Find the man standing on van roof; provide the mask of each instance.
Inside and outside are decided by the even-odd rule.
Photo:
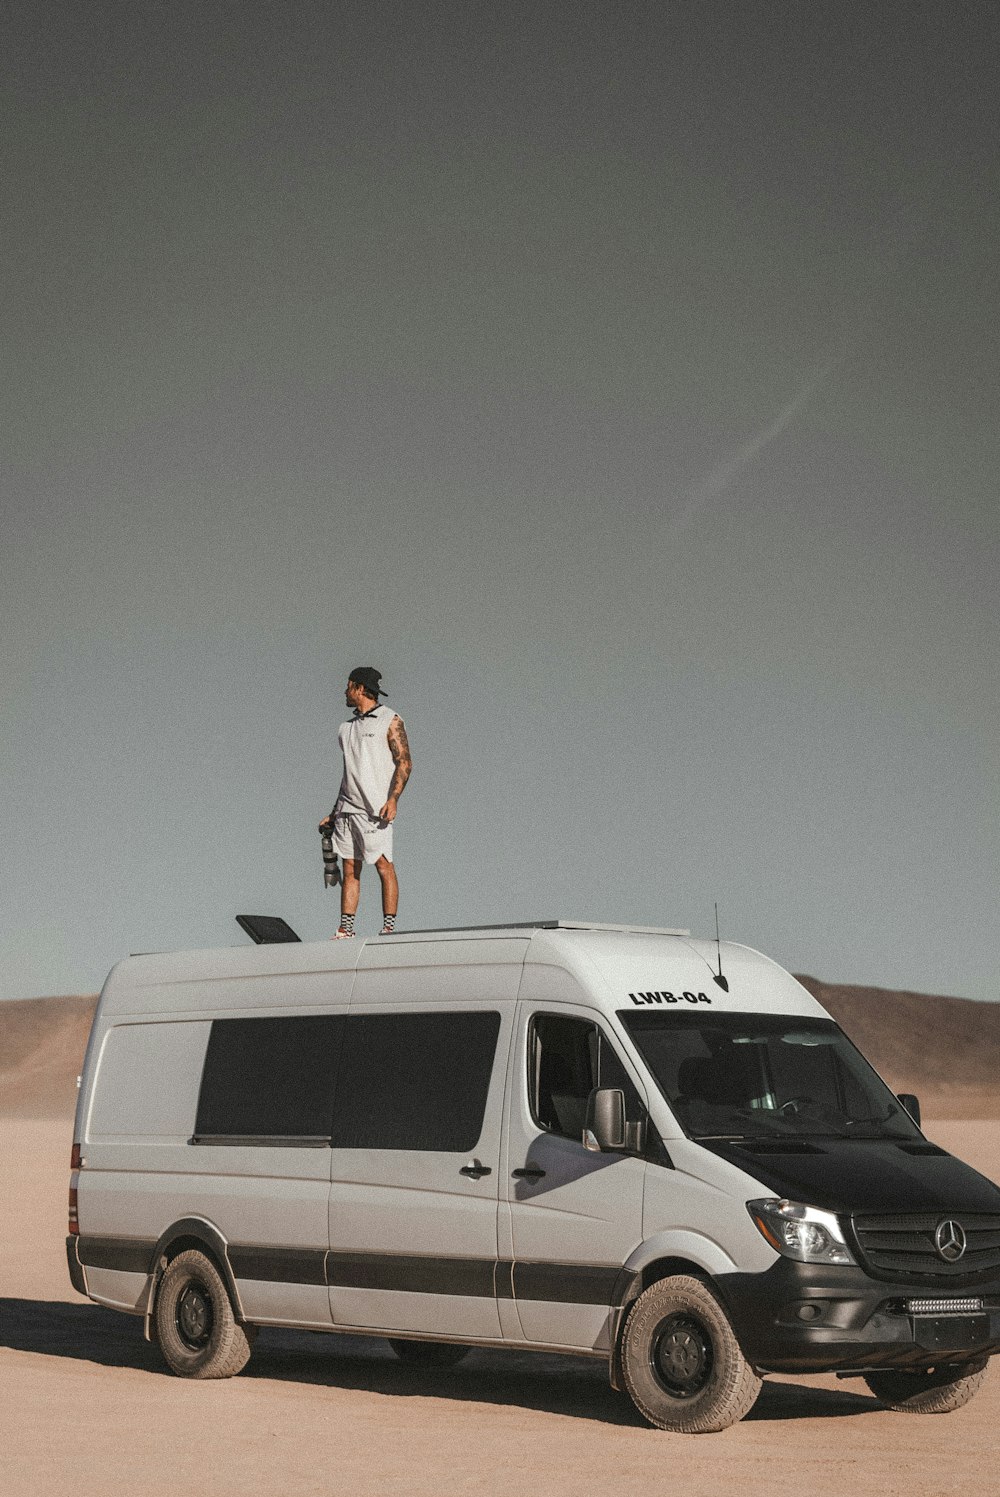
[[[353,938],[360,891],[360,874],[363,863],[374,863],[381,882],[383,917],[382,934],[393,934],[398,905],[398,883],[392,857],[393,826],[399,799],[413,767],[403,720],[378,698],[387,694],[380,688],[381,672],[367,665],[351,671],[345,694],[347,706],[353,709],[353,717],[341,725],[338,737],[344,760],[342,782],[334,809],[320,824],[320,830],[332,827],[334,846],[343,863],[340,925],[336,939]]]

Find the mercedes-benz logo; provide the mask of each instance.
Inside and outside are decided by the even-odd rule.
[[[939,1256],[947,1262],[955,1262],[964,1255],[967,1245],[966,1233],[960,1223],[954,1220],[948,1219],[939,1223],[934,1235],[935,1248]]]

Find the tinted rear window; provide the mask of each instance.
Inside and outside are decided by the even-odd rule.
[[[224,1019],[213,1022],[203,1070],[195,1130],[197,1137],[330,1137],[335,1080],[345,1021],[341,1015],[306,1016]]]
[[[333,1147],[472,1152],[480,1138],[500,1024],[500,1014],[491,1011],[352,1015],[348,1024],[333,1116]]]

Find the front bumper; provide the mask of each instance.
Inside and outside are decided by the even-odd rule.
[[[950,1287],[947,1292],[873,1280],[858,1267],[805,1264],[782,1258],[763,1274],[728,1274],[715,1279],[746,1358],[761,1371],[800,1373],[828,1371],[857,1371],[891,1367],[917,1369],[945,1364],[982,1364],[987,1357],[1000,1351],[1000,1280],[965,1292],[984,1301],[982,1312],[909,1314],[905,1302],[923,1296],[944,1301],[961,1298],[962,1291]]]

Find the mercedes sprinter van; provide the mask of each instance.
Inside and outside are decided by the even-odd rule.
[[[971,1398],[1000,1342],[1000,1188],[922,1136],[915,1098],[896,1098],[825,1011],[786,971],[750,948],[667,932],[543,922],[527,926],[407,933],[355,942],[296,943],[136,957],[116,965],[103,988],[88,1046],[75,1123],[67,1248],[73,1286],[96,1302],[140,1317],[174,1373],[199,1379],[233,1375],[246,1364],[258,1326],[281,1326],[385,1336],[401,1359],[439,1367],[458,1361],[470,1346],[530,1348],[599,1358],[649,1421],[669,1431],[718,1431],[747,1414],[767,1372],[858,1375],[886,1406],[920,1413],[955,1410]]]

